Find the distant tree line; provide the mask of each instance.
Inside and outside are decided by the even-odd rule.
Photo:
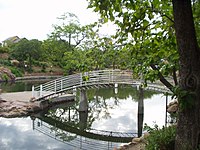
[[[59,18],[62,22],[61,25],[54,25],[54,31],[48,35],[48,39],[41,41],[34,39],[29,40],[25,38],[16,43],[11,43],[6,46],[1,45],[0,50],[1,53],[8,53],[9,57],[7,58],[10,60],[19,60],[19,66],[17,67],[25,69],[30,72],[33,72],[33,66],[42,66],[44,70],[47,67],[58,67],[62,68],[64,73],[69,74],[76,72],[80,72],[85,71],[103,69],[108,68],[117,69],[115,68],[124,69],[131,69],[131,53],[128,49],[124,49],[123,46],[119,46],[114,42],[114,38],[111,36],[103,36],[99,34],[99,30],[98,27],[102,25],[98,22],[89,25],[81,26],[75,14],[67,13]]]

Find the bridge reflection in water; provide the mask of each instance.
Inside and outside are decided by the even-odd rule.
[[[33,130],[39,131],[40,132],[54,139],[64,143],[72,147],[85,150],[111,150],[115,147],[120,147],[118,146],[122,143],[127,143],[131,141],[133,137],[137,136],[137,133],[133,133],[117,132],[100,130],[92,129],[88,127],[88,111],[84,112],[80,112],[79,110],[78,114],[74,108],[73,110],[73,106],[69,106],[65,109],[67,116],[63,115],[63,116],[61,114],[60,118],[58,118],[53,115],[48,113],[49,112],[43,112],[39,114],[36,114],[32,116],[31,117],[33,121]],[[74,106],[74,103],[69,104]]]
[[[96,107],[90,103],[95,103],[90,100],[88,100],[90,104],[89,105],[92,108],[88,108],[88,111],[82,112],[84,111],[79,111],[79,103],[77,100],[74,102],[63,104],[59,107],[54,109],[48,110],[39,114],[32,116],[33,124],[33,129],[41,132],[46,135],[73,147],[80,149],[91,150],[103,150],[101,149],[107,150],[111,150],[115,147],[119,147],[122,143],[127,143],[131,141],[133,137],[137,137],[142,135],[143,128],[144,114],[144,107],[145,91],[140,88],[137,90],[132,91],[128,91],[126,88],[119,89],[118,97],[126,97],[130,95],[135,95],[135,101],[137,101],[137,132],[133,133],[118,132],[110,131],[106,131],[94,129],[91,128],[92,124],[96,118],[94,110]],[[98,94],[96,96],[92,95],[93,98],[96,98],[96,105],[101,109],[101,103],[105,103],[106,101],[100,102]],[[104,89],[103,93],[109,98],[109,93],[104,93],[109,91],[108,89]],[[116,93],[114,94],[114,90],[111,90],[116,97],[116,103],[119,103],[117,99],[118,99]],[[150,97],[154,94],[150,93],[145,97]],[[92,92],[87,94],[89,98]],[[93,93],[97,93],[94,90]],[[125,95],[120,95],[122,93]],[[133,87],[130,88],[133,89]]]
[[[110,150],[114,148],[114,147],[118,147],[121,143],[125,143],[130,142],[132,138],[128,137],[125,138],[114,136],[118,134],[123,134],[121,133],[114,132],[98,131],[97,130],[91,131],[84,131],[70,126],[62,123],[62,124],[57,121],[56,121],[51,118],[45,118],[47,117],[43,118],[37,118],[33,120],[33,129],[38,131],[50,137],[74,147],[85,150]]]

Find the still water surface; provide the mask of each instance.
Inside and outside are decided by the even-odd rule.
[[[119,141],[114,140],[111,138],[102,138],[102,135],[118,135],[122,133],[133,133],[135,137],[141,134],[144,123],[146,123],[150,126],[156,124],[161,127],[166,124],[166,97],[162,94],[151,91],[144,91],[142,92],[131,86],[120,86],[116,95],[113,88],[91,89],[86,91],[89,103],[89,109],[87,113],[80,113],[78,110],[79,105],[77,96],[77,102],[61,105],[60,107],[48,110],[42,113],[26,118],[12,118],[8,119],[4,118],[0,118],[0,149],[4,150],[47,150],[76,150],[80,149],[91,150],[96,150],[101,149],[110,150],[124,142],[123,140]],[[31,83],[26,89],[30,90]],[[8,91],[12,91],[10,87]],[[14,91],[19,91],[15,89]]]

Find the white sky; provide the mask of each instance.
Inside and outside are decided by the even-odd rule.
[[[87,9],[88,2],[85,0],[0,0],[0,42],[12,36],[19,36],[20,38],[35,39],[43,40],[47,39],[47,34],[50,34],[53,29],[52,25],[57,23],[58,21],[57,17],[59,17],[67,12],[73,13],[77,15],[82,25],[88,24],[98,20],[98,15],[90,10],[92,9]]]

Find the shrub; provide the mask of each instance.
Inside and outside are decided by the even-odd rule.
[[[11,72],[17,77],[22,77],[23,75],[22,71],[20,69],[12,67],[10,67]]]
[[[43,64],[42,63],[42,67],[41,72],[44,72],[45,74],[46,70],[47,65]]]
[[[152,128],[148,126],[147,127],[146,123],[144,128],[151,134],[149,135],[151,136],[147,137],[147,145],[145,149],[146,150],[174,150],[175,143],[176,127],[174,126],[164,127],[161,129],[160,130],[156,124],[154,127],[155,128]]]
[[[0,64],[1,64],[5,66],[12,66],[11,62],[8,60],[0,59]]]
[[[0,53],[8,53],[9,52],[9,48],[7,47],[0,47]]]
[[[9,82],[9,78],[7,74],[3,74],[1,78],[2,78],[2,80],[7,82],[8,80]]]

